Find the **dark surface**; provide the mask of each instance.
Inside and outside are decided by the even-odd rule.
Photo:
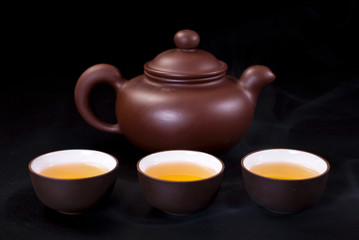
[[[194,9],[183,9],[184,15],[178,15],[172,11],[166,13],[161,11],[153,12],[145,5],[141,11],[123,6],[119,8],[98,4],[93,11],[65,6],[32,6],[35,10],[23,5],[10,15],[15,24],[5,27],[2,32],[5,65],[3,65],[0,93],[0,184],[0,238],[6,239],[170,239],[319,239],[359,239],[359,96],[358,1],[341,1],[340,6],[329,3],[323,5],[302,1],[288,6],[268,5],[258,8],[257,4],[234,7],[230,4],[219,7],[214,3],[212,12],[201,10],[203,16],[193,17]],[[80,116],[75,107],[73,93],[77,79],[84,70],[93,64],[105,62],[117,66],[128,80],[143,72],[143,64],[160,52],[173,46],[172,38],[174,33],[182,28],[190,28],[199,32],[201,40],[200,46],[228,64],[230,74],[239,77],[245,67],[255,64],[268,65],[277,76],[276,81],[260,93],[253,122],[247,136],[229,151],[214,154],[224,161],[226,168],[222,185],[215,199],[209,207],[192,215],[179,217],[171,216],[152,208],[143,197],[137,180],[136,161],[147,153],[137,149],[122,136],[102,132],[91,127]],[[36,197],[32,188],[27,165],[32,158],[47,152],[68,148],[86,148],[104,151],[114,155],[120,162],[118,178],[110,202],[94,211],[76,216],[61,215],[43,206]],[[250,200],[244,188],[240,167],[240,159],[251,151],[274,147],[294,148],[312,152],[326,158],[331,165],[327,186],[321,200],[310,209],[291,215],[273,215]],[[100,115],[109,121],[114,121],[114,94],[109,86],[99,86],[93,94],[94,105]],[[224,17],[219,18],[218,13],[225,13]],[[37,7],[46,9],[35,11]],[[107,14],[100,18],[99,13]]]

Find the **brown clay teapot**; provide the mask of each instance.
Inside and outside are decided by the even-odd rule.
[[[117,68],[108,64],[97,64],[87,69],[80,77],[75,88],[75,102],[80,113],[87,122],[96,128],[108,132],[124,134],[128,140],[138,147],[147,151],[155,151],[171,149],[189,149],[207,151],[225,150],[237,143],[246,133],[250,126],[254,113],[257,97],[261,89],[273,81],[276,77],[267,67],[260,65],[251,66],[245,70],[239,80],[225,74],[228,66],[208,52],[196,48],[199,43],[199,35],[193,30],[181,30],[175,34],[174,41],[177,48],[168,50],[161,53],[144,65],[144,74],[136,77],[129,81],[125,80]],[[89,98],[90,93],[94,86],[101,83],[110,84],[116,90],[116,124],[109,124],[98,118],[90,107]]]

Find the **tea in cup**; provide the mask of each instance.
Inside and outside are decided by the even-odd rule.
[[[203,208],[211,202],[216,194],[220,186],[224,169],[224,165],[221,160],[209,154],[203,152],[184,150],[171,150],[151,154],[139,160],[137,164],[138,175],[141,188],[144,195],[151,205],[165,212],[176,215],[190,214]]]
[[[111,155],[103,152],[92,150],[74,149],[76,150],[65,150],[48,153],[40,156],[32,160],[29,164],[30,175],[33,187],[37,196],[43,204],[62,213],[71,214],[81,213],[90,208],[95,206],[99,202],[107,198],[111,193],[115,183],[117,175],[118,163],[117,159]]]
[[[305,151],[290,149],[270,149],[253,152],[243,157],[241,162],[243,179],[245,187],[249,195],[256,203],[272,212],[279,213],[294,213],[314,205],[319,199],[324,191],[330,167],[329,163],[323,158],[317,155]]]

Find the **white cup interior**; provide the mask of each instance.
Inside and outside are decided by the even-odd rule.
[[[223,170],[224,166],[220,160],[212,155],[203,152],[186,150],[168,150],[170,151],[165,151],[151,154],[141,159],[138,165],[139,169],[144,172],[150,167],[159,164],[169,163],[182,162],[197,164],[204,167],[209,168],[215,170],[213,176],[217,174]]]
[[[298,164],[305,167],[315,170],[320,175],[327,171],[329,167],[328,163],[322,158],[317,155],[307,152],[298,150],[288,149],[269,149],[255,152],[246,156],[243,160],[243,165],[249,172],[251,168],[256,165],[266,163],[289,163]]]
[[[53,166],[63,164],[76,163],[80,163],[95,164],[107,169],[109,171],[113,170],[117,164],[117,160],[112,156],[106,153],[98,151],[92,150],[88,150],[77,149],[73,150],[65,150],[57,151],[45,154],[38,157],[33,160],[30,164],[30,168],[36,173],[40,174],[43,169]]]

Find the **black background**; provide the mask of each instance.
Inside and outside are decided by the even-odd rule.
[[[99,238],[134,239],[318,239],[359,239],[359,68],[358,23],[359,5],[357,1],[341,1],[336,3],[305,1],[287,3],[235,2],[220,1],[196,7],[193,2],[173,2],[161,5],[139,3],[111,5],[104,3],[89,3],[85,6],[58,4],[5,6],[2,10],[8,14],[2,24],[2,73],[0,91],[0,239],[94,239]],[[147,154],[130,144],[124,136],[101,132],[88,125],[79,115],[74,104],[73,93],[77,79],[86,68],[97,63],[109,63],[118,67],[125,78],[130,79],[142,73],[144,63],[152,59],[159,53],[173,47],[173,35],[179,30],[186,28],[196,30],[201,36],[200,48],[207,50],[229,65],[228,74],[239,77],[245,68],[254,64],[265,64],[277,75],[276,81],[261,92],[252,126],[245,138],[227,152],[214,153],[224,161],[226,169],[222,186],[214,202],[204,210],[187,216],[177,217],[168,215],[149,206],[139,188],[135,165],[138,159]],[[120,171],[112,197],[107,204],[87,213],[76,216],[62,215],[43,206],[34,193],[30,181],[27,165],[32,158],[47,152],[71,148],[83,148],[101,150],[112,154],[120,160]],[[246,194],[240,170],[240,160],[246,154],[255,150],[275,147],[293,148],[313,152],[326,158],[331,165],[331,169],[326,190],[318,203],[310,209],[292,215],[275,215],[256,205]],[[97,86],[92,95],[94,107],[99,115],[107,121],[114,122],[114,92],[109,86]]]

